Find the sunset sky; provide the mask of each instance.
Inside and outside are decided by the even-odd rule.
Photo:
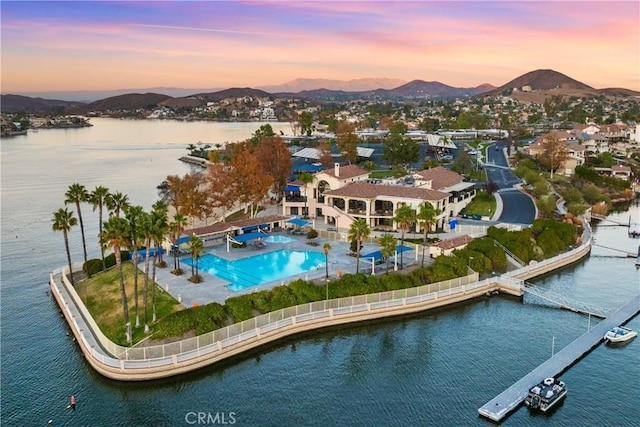
[[[1,1],[1,92],[6,93],[163,87],[216,88],[275,85],[299,78],[319,78],[345,80],[370,77],[436,81],[463,88],[488,83],[498,86],[534,69],[553,69],[596,88],[623,87],[640,91],[640,2],[544,1],[531,2],[441,1],[337,1],[299,1],[81,2]]]

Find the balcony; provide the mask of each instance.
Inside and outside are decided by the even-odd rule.
[[[286,202],[297,203],[301,203],[305,202],[307,198],[305,196],[293,195],[285,195],[285,200]]]

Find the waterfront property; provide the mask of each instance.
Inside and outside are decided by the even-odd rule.
[[[132,348],[119,346],[107,339],[97,327],[62,269],[54,272],[49,276],[52,294],[60,306],[87,360],[95,370],[110,378],[125,381],[141,381],[168,377],[185,373],[229,358],[250,350],[295,334],[326,327],[418,312],[473,299],[498,291],[515,295],[523,295],[523,281],[512,277],[532,277],[575,262],[588,255],[591,248],[592,238],[587,238],[577,247],[554,258],[529,266],[514,274],[498,276],[479,281],[477,273],[443,283],[437,283],[395,291],[322,301],[287,308],[259,316],[197,337],[159,346]]]
[[[448,230],[449,219],[458,215],[473,199],[476,193],[473,183],[465,182],[461,175],[441,167],[416,172],[400,179],[393,178],[382,180],[369,178],[369,171],[355,165],[341,166],[336,163],[333,169],[324,170],[314,173],[311,183],[293,182],[283,200],[283,211],[285,215],[307,215],[312,218],[316,218],[339,229],[348,229],[354,220],[364,219],[373,230],[397,230],[397,224],[392,220],[398,208],[404,205],[408,205],[417,210],[423,203],[428,203],[441,212],[437,217],[435,223],[436,228]]]

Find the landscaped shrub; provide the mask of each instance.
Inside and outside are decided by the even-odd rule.
[[[413,286],[414,284],[410,277],[406,275],[398,274],[390,274],[388,275],[379,276],[379,282],[381,286],[377,287],[380,289],[379,292],[385,291],[389,291],[405,289]]]
[[[308,282],[304,280],[300,279],[290,283],[289,286],[299,304],[302,304],[310,302],[318,301],[326,298],[326,293],[325,288],[314,284],[313,282]]]
[[[253,317],[252,304],[252,299],[251,294],[228,298],[225,302],[225,309],[228,314],[232,317],[235,323],[243,321]]]
[[[211,303],[206,305],[195,307],[177,312],[160,320],[154,328],[154,339],[162,339],[168,337],[179,337],[192,330],[198,335],[223,327],[227,319],[227,315],[223,306],[217,303]]]
[[[534,258],[534,250],[535,242],[530,228],[519,231],[509,231],[505,229],[491,226],[487,231],[488,236],[496,240],[522,261],[526,264]]]
[[[476,239],[467,245],[466,249],[480,253],[490,261],[490,267],[480,272],[488,273],[493,272],[506,272],[507,262],[506,255],[502,249],[497,247],[494,243],[494,240],[489,238],[479,238],[481,239]],[[472,253],[470,256],[474,256]]]
[[[254,309],[263,314],[271,311],[270,295],[271,296],[270,292],[265,290],[266,291],[261,291],[250,294],[252,298],[252,302]]]
[[[102,271],[103,268],[103,264],[101,259],[90,259],[85,263],[83,267],[83,271],[90,277],[96,274],[101,271]]]
[[[101,259],[90,259],[83,266],[83,271],[89,275],[90,277],[102,271],[103,265]],[[112,253],[105,257],[105,263],[107,270],[115,265],[116,265],[115,259],[115,255],[116,254]],[[123,250],[121,252],[121,260],[124,262],[128,261],[129,251]]]
[[[571,245],[575,244],[577,235],[577,229],[575,225],[551,220],[537,219],[534,223],[531,229],[536,239],[537,245],[542,249],[545,259],[554,256],[561,252],[565,251]]]
[[[296,297],[289,286],[279,286],[272,289],[271,294],[271,307],[272,311],[279,310],[288,307],[294,306],[298,304]]]

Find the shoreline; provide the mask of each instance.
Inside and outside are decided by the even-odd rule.
[[[390,299],[388,293],[365,295],[351,298],[351,305],[340,304],[340,300],[331,300],[292,307],[253,318],[207,334],[161,346],[134,348],[118,346],[106,338],[98,328],[64,274],[65,268],[59,269],[50,274],[50,288],[88,363],[100,374],[111,379],[122,381],[147,381],[181,375],[231,358],[251,350],[303,333],[340,325],[399,316],[421,312],[474,299],[495,291],[518,296],[523,295],[523,281],[576,263],[590,254],[592,242],[591,231],[588,224],[584,231],[586,237],[581,245],[556,257],[495,277],[479,281],[477,273],[450,282],[446,289],[439,283],[394,292]],[[133,359],[141,352],[143,357]],[[395,292],[404,292],[404,297]],[[429,287],[438,286],[436,291]]]

